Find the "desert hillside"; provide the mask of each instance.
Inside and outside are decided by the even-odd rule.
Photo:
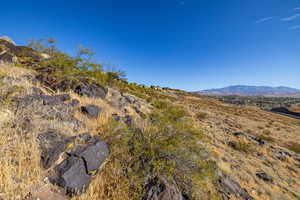
[[[300,120],[295,119],[262,110],[254,106],[245,106],[229,104],[199,95],[169,88],[151,87],[127,82],[121,71],[105,72],[100,64],[93,63],[89,57],[93,55],[86,49],[81,49],[78,56],[73,57],[57,49],[51,40],[44,44],[33,42],[28,46],[18,46],[8,38],[1,38],[0,43],[0,166],[0,199],[7,200],[65,200],[69,199],[80,200],[96,200],[100,199],[115,200],[137,199],[144,200],[203,200],[218,199],[233,200],[237,199],[252,200],[287,200],[300,199]]]

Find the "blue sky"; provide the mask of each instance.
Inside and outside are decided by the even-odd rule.
[[[152,85],[158,85],[194,91],[201,89],[221,87],[238,84],[278,86],[282,85],[300,88],[300,0],[154,0],[87,0],[83,1],[75,0],[64,0],[38,1],[34,0],[22,1],[11,0],[1,2],[1,24],[0,35],[7,35],[20,44],[25,44],[29,38],[41,38],[54,37],[58,42],[60,48],[70,53],[74,53],[80,44],[97,51],[96,58],[98,62],[114,65],[126,71],[129,81]]]

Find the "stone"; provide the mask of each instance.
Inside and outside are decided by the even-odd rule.
[[[136,100],[133,96],[129,95],[125,96],[124,95],[125,100],[129,103],[132,104],[136,102]]]
[[[273,183],[273,178],[266,173],[264,172],[259,172],[261,173],[256,173],[256,176],[261,179],[267,182]]]
[[[233,194],[239,197],[240,197],[245,200],[254,200],[254,198],[250,196],[248,192],[243,188],[235,181],[230,177],[228,176],[225,177],[220,180],[227,194],[225,195],[230,196],[228,195]]]
[[[125,124],[128,126],[132,126],[133,122],[133,120],[131,116],[130,115],[126,115],[124,119]]]
[[[147,188],[147,192],[143,199],[144,200],[184,200],[185,198],[179,190],[178,186],[177,186],[173,180],[172,183],[168,183],[166,179],[164,178],[155,178],[148,183],[146,187]]]
[[[77,85],[74,90],[74,92],[82,96],[86,96],[94,98],[100,98],[104,99],[106,97],[107,91],[105,88],[98,84],[94,83],[82,83],[84,84]]]
[[[99,114],[101,110],[98,106],[94,105],[89,105],[85,106],[82,106],[81,109],[82,113],[86,115],[91,118],[95,119],[98,118]]]
[[[80,101],[76,99],[72,99],[70,103],[70,105],[74,107],[80,104]]]
[[[121,119],[121,117],[117,114],[112,114],[113,119],[117,121],[120,121]]]
[[[69,144],[73,144],[76,137],[74,136],[65,138],[59,133],[54,130],[49,130],[45,132],[38,135],[38,141],[42,151],[41,154],[41,164],[43,168],[47,169],[51,167],[59,158],[62,153],[68,148]]]
[[[55,184],[61,187],[65,190],[67,195],[72,196],[80,194],[86,191],[91,181],[91,177],[97,174],[103,165],[105,161],[109,155],[109,148],[107,144],[98,136],[92,136],[88,133],[83,133],[78,136],[75,141],[75,145],[72,145],[71,149],[68,150],[66,154],[67,156],[64,160],[55,166],[52,173],[50,173],[49,180],[52,184]]]
[[[100,167],[109,155],[109,149],[107,144],[102,140],[98,137],[93,137],[86,140],[89,142],[94,142],[96,143],[83,147],[78,147],[75,151],[70,154],[81,158],[84,160],[86,167],[87,173],[91,175],[95,175],[93,174],[98,171]]]
[[[86,173],[86,169],[85,164],[83,159],[74,156],[70,156],[65,160],[58,165],[54,169],[56,174],[54,177],[50,177],[49,180],[52,183],[57,185],[65,189],[67,195],[71,196],[78,195],[86,191],[86,190],[90,184],[91,180],[91,176],[90,176]]]
[[[45,105],[55,105],[60,104],[65,101],[70,100],[70,95],[68,94],[62,94],[60,95],[48,96],[44,95],[46,96],[42,96],[44,106]]]
[[[0,61],[6,62],[9,63],[13,63],[14,61],[14,55],[8,52],[6,52],[0,55]]]

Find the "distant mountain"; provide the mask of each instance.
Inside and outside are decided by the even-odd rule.
[[[223,88],[215,89],[211,89],[199,91],[195,92],[197,93],[205,95],[213,95],[220,96],[231,95],[252,96],[265,96],[284,97],[289,97],[287,96],[296,97],[294,96],[300,97],[300,90],[298,89],[287,87],[280,86],[280,87],[259,86],[258,86],[236,85],[235,86],[231,86]]]

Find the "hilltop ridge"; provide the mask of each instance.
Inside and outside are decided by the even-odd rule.
[[[211,89],[198,91],[196,93],[207,95],[216,95],[220,96],[231,95],[254,96],[260,96],[279,97],[289,96],[293,97],[296,96],[300,96],[300,90],[298,89],[282,86],[275,87],[265,86],[259,86],[239,85],[233,85],[235,86],[230,86],[222,88]]]

